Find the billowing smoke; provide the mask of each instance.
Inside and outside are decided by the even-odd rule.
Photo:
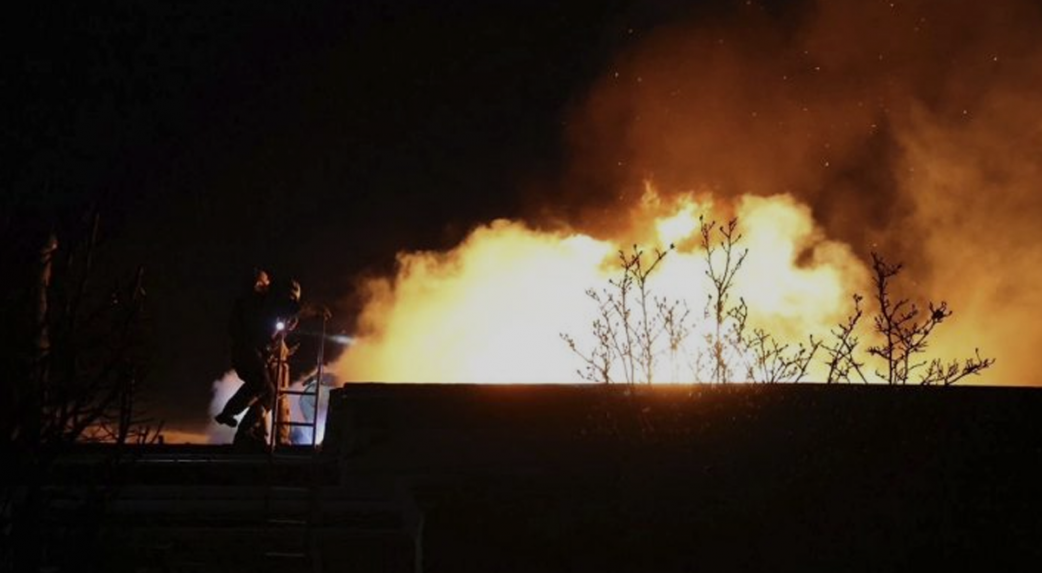
[[[575,151],[572,170],[561,188],[574,219],[611,235],[625,206],[639,196],[642,179],[653,178],[664,193],[710,188],[717,197],[789,193],[810,206],[827,235],[847,242],[863,259],[871,249],[906,263],[909,294],[948,300],[957,314],[938,333],[938,347],[963,355],[979,344],[999,359],[987,382],[1032,385],[1037,379],[1030,349],[1042,345],[1042,329],[1033,317],[1042,315],[1042,293],[1039,289],[1042,249],[1036,229],[1042,213],[1042,43],[1042,13],[1037,2],[1006,0],[995,2],[951,2],[936,0],[821,0],[802,4],[798,12],[771,15],[748,2],[723,20],[695,25],[680,24],[654,33],[607,71],[575,113],[566,137]]]
[[[204,434],[206,443],[231,443],[237,430],[217,423],[212,418],[221,411],[231,396],[242,386],[242,382],[233,369],[212,383],[212,392],[209,410],[210,418]],[[317,440],[320,444],[324,437],[326,414],[330,388],[336,386],[336,380],[331,374],[324,373],[319,395],[317,435]],[[301,397],[291,395],[289,399],[291,420],[296,421],[309,421],[314,414],[314,398],[309,396]],[[310,444],[310,428],[294,428],[290,438],[293,443],[302,444]],[[316,376],[311,375],[305,379],[289,385],[291,390],[305,390],[312,391]],[[235,417],[240,422],[244,414]],[[190,441],[201,441],[196,437]]]
[[[362,316],[359,344],[348,352],[338,369],[349,379],[406,379],[415,375],[415,358],[457,340],[461,349],[425,365],[426,378],[462,381],[493,376],[481,361],[505,370],[510,351],[535,364],[554,362],[556,319],[582,304],[582,291],[603,280],[604,256],[620,245],[647,240],[633,216],[652,180],[663,202],[683,196],[711,197],[718,212],[737,212],[750,239],[795,212],[806,216],[778,236],[795,249],[782,265],[763,275],[752,274],[754,292],[780,291],[805,269],[830,277],[819,315],[807,319],[808,306],[790,314],[789,330],[820,329],[843,315],[838,299],[856,288],[867,294],[865,261],[870,250],[907,263],[902,285],[916,298],[947,299],[957,314],[939,330],[934,348],[944,357],[967,356],[978,345],[999,361],[983,382],[1010,384],[1036,383],[1031,350],[1042,343],[1042,329],[1034,318],[1042,314],[1042,249],[1035,229],[1042,211],[1042,108],[1042,43],[1042,13],[1035,3],[1017,0],[972,3],[935,0],[818,0],[778,14],[747,2],[715,20],[660,28],[618,58],[570,114],[565,135],[571,155],[563,181],[535,200],[529,224],[499,222],[479,229],[453,252],[401,254],[397,278],[369,283],[369,303]],[[508,314],[484,298],[526,301],[523,312]],[[749,217],[757,197],[766,198],[760,213],[780,208],[776,216]],[[548,293],[537,277],[548,271],[560,288]],[[548,258],[560,263],[551,272],[524,262]],[[518,334],[512,341],[486,345],[504,330]],[[778,315],[778,306],[750,306],[767,317]],[[536,337],[525,330],[540,319],[548,326]],[[586,234],[542,232],[533,229],[562,227]],[[544,307],[550,316],[532,314]]]

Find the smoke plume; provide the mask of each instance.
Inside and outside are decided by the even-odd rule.
[[[873,250],[905,263],[908,294],[949,301],[957,314],[938,334],[936,349],[961,356],[979,345],[999,358],[987,381],[1006,384],[1036,384],[1030,349],[1042,345],[1042,329],[1033,317],[1042,315],[1042,293],[1038,289],[1042,256],[1036,225],[1042,213],[1042,107],[1042,43],[1042,13],[1037,3],[1013,0],[982,3],[929,0],[822,0],[803,4],[797,13],[771,14],[749,2],[715,23],[679,24],[656,32],[616,61],[575,111],[566,136],[574,152],[572,167],[561,189],[574,220],[608,235],[619,225],[620,206],[634,202],[645,179],[653,179],[664,194],[709,188],[718,198],[786,193],[811,206],[814,217],[828,236],[848,243],[863,259]]]
[[[756,293],[790,283],[803,267],[834,280],[818,287],[839,297],[867,287],[865,262],[871,250],[907,265],[901,284],[909,296],[949,301],[956,315],[938,331],[933,350],[942,357],[966,356],[978,345],[999,361],[982,382],[1005,384],[1036,384],[1031,350],[1042,344],[1042,329],[1034,318],[1042,314],[1042,251],[1036,228],[1042,209],[1042,111],[1042,43],[1042,12],[1035,3],[1018,0],[973,3],[932,0],[820,0],[775,13],[748,1],[716,19],[660,27],[622,54],[569,113],[565,136],[570,156],[562,182],[536,198],[528,223],[538,228],[566,228],[590,235],[581,240],[602,257],[620,245],[643,240],[632,216],[652,180],[662,201],[692,196],[711,197],[718,214],[743,213],[761,197],[760,214],[778,206],[777,215],[742,221],[747,232],[781,218],[800,223],[780,236],[798,249],[774,274],[754,276]],[[340,362],[347,379],[400,379],[414,370],[379,369],[376,365],[408,362],[429,341],[464,336],[461,349],[480,354],[495,328],[521,328],[495,319],[496,306],[481,306],[481,293],[511,293],[538,269],[523,267],[529,255],[561,261],[560,275],[570,297],[594,285],[592,251],[578,264],[569,263],[565,238],[514,222],[480,228],[455,252],[400,254],[398,276],[368,284],[369,302],[362,316],[362,340]],[[804,306],[789,324],[819,330],[843,314],[830,298],[810,320]],[[445,309],[465,302],[485,310],[488,318],[446,329]],[[496,353],[526,353],[524,344],[557,344],[550,326],[548,339],[521,338],[497,348]],[[487,371],[455,368],[432,374],[454,380],[488,377]],[[533,283],[519,294],[538,300],[561,300],[564,290],[543,292]],[[510,235],[527,250],[494,249],[502,235]],[[488,283],[488,290],[469,288],[475,281]],[[429,324],[415,325],[414,317],[430,317]],[[769,304],[758,310],[778,314]]]

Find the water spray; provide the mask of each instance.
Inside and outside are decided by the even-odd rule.
[[[322,332],[305,330],[299,330],[295,334],[318,338],[344,346],[351,346],[355,341],[355,337],[344,334],[326,334]]]

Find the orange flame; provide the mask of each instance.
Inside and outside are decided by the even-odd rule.
[[[610,241],[581,234],[537,230],[518,222],[500,220],[476,229],[459,245],[447,253],[399,253],[397,276],[368,282],[359,335],[335,368],[343,379],[350,381],[425,382],[578,382],[577,359],[558,335],[567,332],[582,346],[592,346],[590,323],[596,316],[596,307],[584,292],[605,287],[618,272],[615,256],[635,235],[652,247],[676,245],[648,282],[656,295],[682,301],[698,315],[709,295],[704,252],[697,240],[700,215],[710,218],[719,210],[708,197],[698,201],[688,193],[666,203],[649,187],[633,215],[625,236]],[[812,220],[809,209],[788,195],[764,198],[748,196],[740,199],[734,209],[741,222],[749,255],[736,283],[735,294],[749,302],[751,324],[771,330],[783,340],[803,340],[809,332],[822,335],[846,313],[850,294],[865,287],[866,269],[847,246],[828,239]],[[691,381],[694,373],[675,364],[662,364],[657,376],[660,381]],[[697,328],[708,328],[702,319]]]
[[[751,321],[787,343],[825,332],[850,311],[849,294],[860,291],[871,311],[871,291],[864,261],[872,249],[908,265],[897,296],[950,301],[956,315],[931,338],[930,355],[944,359],[971,356],[976,346],[999,362],[975,383],[1038,384],[1036,350],[1040,343],[1042,244],[1038,239],[1042,141],[1038,97],[1042,90],[1042,11],[1034,1],[1017,0],[947,5],[931,0],[882,1],[814,0],[780,16],[756,3],[746,3],[719,19],[662,27],[622,53],[569,114],[565,135],[570,157],[561,181],[538,204],[566,208],[569,222],[592,234],[551,231],[505,220],[481,227],[449,253],[401,253],[397,276],[368,283],[359,341],[337,366],[347,380],[476,381],[573,381],[576,361],[556,335],[566,331],[582,345],[596,311],[582,291],[603,286],[614,273],[614,252],[637,243],[649,249],[677,244],[652,282],[658,294],[681,298],[697,313],[707,297],[702,254],[698,246],[696,216],[719,220],[738,214],[750,253],[734,293],[748,300]],[[661,194],[639,189],[649,173],[663,186]],[[620,204],[637,206],[620,222]],[[704,186],[713,193],[675,194]]]

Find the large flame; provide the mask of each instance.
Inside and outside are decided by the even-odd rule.
[[[428,381],[573,381],[577,362],[557,336],[565,331],[583,343],[595,311],[582,291],[603,286],[613,274],[613,253],[637,243],[649,249],[677,244],[655,279],[657,293],[685,299],[696,314],[703,306],[706,284],[696,233],[699,214],[718,221],[737,214],[750,253],[736,289],[749,303],[751,320],[787,343],[822,334],[848,312],[851,293],[872,294],[865,265],[871,250],[907,264],[898,296],[949,301],[956,315],[931,338],[930,355],[945,359],[969,356],[977,346],[999,362],[982,377],[967,382],[1035,384],[1042,309],[1042,247],[1037,239],[1042,206],[1042,116],[1038,103],[1042,94],[1042,8],[1028,0],[953,3],[934,0],[812,0],[781,8],[741,2],[714,18],[659,27],[619,55],[565,121],[569,160],[560,182],[533,193],[533,210],[522,221],[498,221],[478,228],[457,247],[445,253],[401,253],[397,275],[368,283],[358,342],[336,366],[345,380]],[[661,194],[640,189],[649,176],[660,185]],[[570,232],[544,223],[564,219]]]
[[[582,348],[594,345],[590,325],[598,309],[584,292],[605,287],[618,275],[617,252],[633,248],[623,239],[607,240],[576,233],[538,230],[519,222],[501,220],[475,229],[459,246],[446,253],[419,252],[399,254],[397,276],[367,282],[367,303],[361,316],[359,336],[335,368],[344,380],[431,382],[578,382],[577,359],[558,334],[570,334]],[[749,303],[751,323],[770,330],[784,340],[802,340],[809,332],[822,335],[848,311],[849,294],[865,286],[866,271],[847,246],[828,239],[812,220],[809,209],[789,196],[743,197],[733,209],[745,229],[742,244],[750,250],[735,287],[735,294]],[[694,312],[696,329],[715,329],[715,322],[700,316],[709,295],[704,252],[699,243],[700,216],[710,218],[726,215],[706,196],[699,201],[687,194],[665,202],[652,190],[647,190],[624,232],[648,248],[675,246],[651,276],[649,284],[658,296],[683,301]],[[659,381],[691,381],[694,375],[687,369],[663,361],[656,374]]]

